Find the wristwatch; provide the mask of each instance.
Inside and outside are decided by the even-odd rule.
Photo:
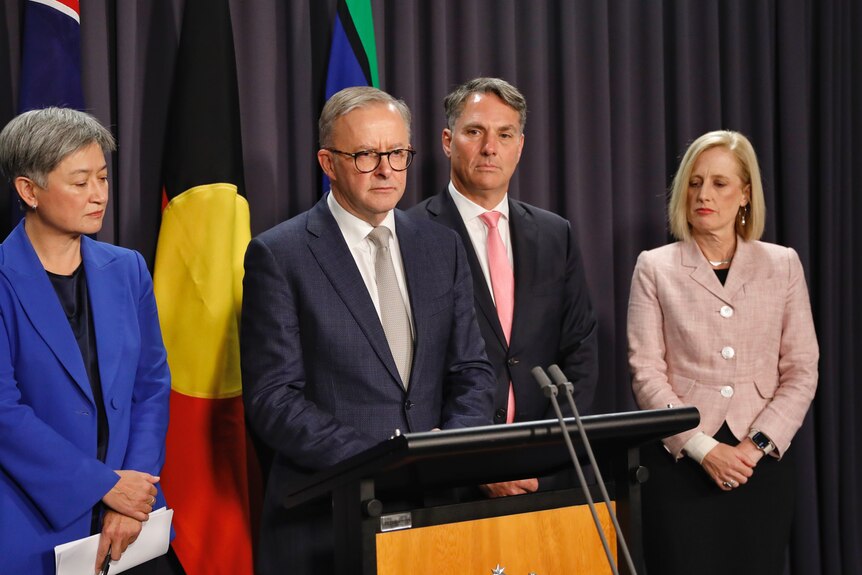
[[[762,451],[766,456],[775,449],[775,445],[767,435],[759,430],[753,429],[749,434],[749,438],[752,440],[756,447]]]

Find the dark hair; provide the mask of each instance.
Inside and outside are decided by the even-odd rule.
[[[450,130],[454,129],[456,121],[463,111],[466,100],[470,95],[478,93],[484,94],[491,93],[497,96],[506,104],[519,113],[521,133],[525,129],[527,109],[526,100],[519,90],[504,80],[497,78],[480,77],[469,81],[455,88],[444,100],[444,108],[447,120],[447,125]]]

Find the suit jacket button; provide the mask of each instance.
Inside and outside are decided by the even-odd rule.
[[[496,422],[501,422],[506,421],[506,417],[507,413],[506,410],[501,408],[496,410],[494,418]]]
[[[735,354],[735,349],[729,346],[725,346],[721,351],[721,355],[724,359],[728,360],[734,358]]]
[[[517,358],[513,357],[511,358],[509,358],[507,363],[511,366],[514,366],[519,364],[519,360]]]
[[[734,311],[732,307],[725,305],[720,308],[719,312],[722,318],[729,318],[733,316]]]
[[[734,391],[733,387],[729,386],[723,386],[720,391],[720,393],[723,397],[728,398],[732,397],[734,395]]]
[[[414,404],[411,400],[407,400],[404,405],[405,409],[408,410],[413,409],[411,408],[415,405]]]

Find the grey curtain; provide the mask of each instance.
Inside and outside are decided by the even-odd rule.
[[[381,87],[406,101],[414,111],[414,145],[419,151],[402,204],[405,208],[443,188],[447,181],[447,162],[441,151],[442,97],[456,84],[478,75],[502,76],[522,89],[529,105],[525,152],[511,189],[513,196],[565,215],[577,229],[600,322],[601,379],[596,411],[634,410],[626,361],[625,318],[631,272],[639,252],[668,242],[664,210],[668,183],[686,143],[707,130],[730,127],[748,134],[760,156],[767,195],[768,221],[765,239],[795,247],[806,268],[821,348],[820,388],[808,419],[796,439],[799,490],[789,572],[800,575],[862,573],[862,519],[860,497],[862,438],[856,416],[862,406],[862,394],[855,388],[862,368],[862,308],[854,296],[862,287],[862,239],[853,169],[862,166],[862,77],[862,3],[852,0],[373,0]],[[323,76],[335,0],[231,0],[239,79],[246,186],[255,234],[310,207],[320,195],[319,171],[316,162],[316,119],[322,104]],[[82,26],[85,95],[89,108],[116,131],[120,146],[112,161],[112,211],[99,238],[140,250],[152,263],[159,222],[161,168],[166,120],[183,0],[126,1],[82,0]],[[9,0],[0,9],[0,124],[15,114],[20,57],[21,1]],[[0,210],[8,208],[9,196],[1,193]]]

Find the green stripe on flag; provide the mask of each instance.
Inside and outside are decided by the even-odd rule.
[[[371,78],[371,85],[375,87],[379,87],[378,69],[374,28],[372,9],[370,0],[345,0],[345,1],[367,57]]]

